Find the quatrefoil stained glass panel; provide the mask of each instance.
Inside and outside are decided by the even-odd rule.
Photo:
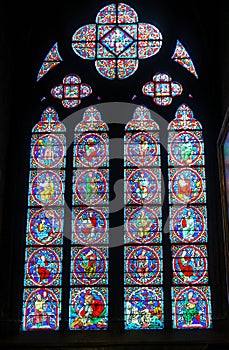
[[[76,30],[72,38],[72,46],[75,53],[83,59],[95,60],[95,65],[98,72],[104,77],[110,79],[124,79],[134,74],[138,67],[139,59],[143,59],[151,57],[158,53],[162,45],[162,35],[158,29],[152,24],[138,22],[138,16],[134,9],[128,5],[121,3],[108,5],[101,9],[97,15],[95,24],[87,24]]]

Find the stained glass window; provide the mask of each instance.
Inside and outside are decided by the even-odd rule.
[[[190,72],[197,78],[198,78],[195,67],[192,60],[190,56],[185,48],[179,40],[177,40],[175,49],[173,54],[171,58],[176,62],[182,66]]]
[[[162,268],[163,264],[162,253],[161,212],[161,186],[159,128],[158,124],[151,119],[150,111],[142,105],[135,109],[132,120],[126,125],[124,143],[124,163],[125,199],[124,216],[125,222],[124,243],[124,293],[125,297],[124,312],[125,329],[161,329],[164,325],[164,313],[163,290],[162,285],[163,281]]]
[[[108,325],[108,246],[109,238],[108,233],[109,219],[109,208],[108,204],[109,198],[108,184],[109,170],[109,150],[108,127],[106,123],[102,121],[100,112],[95,107],[89,107],[84,113],[82,121],[77,124],[75,128],[74,143],[73,167],[72,226],[71,254],[70,295],[69,320],[69,328],[72,330],[102,330],[107,329]]]
[[[187,105],[183,104],[177,109],[175,119],[171,121],[168,127],[169,134],[168,139],[169,187],[170,223],[170,232],[172,263],[172,306],[173,328],[185,329],[196,328],[210,328],[212,324],[211,305],[211,295],[209,283],[208,268],[208,242],[205,171],[204,144],[201,125],[194,117],[192,110]]]
[[[81,83],[81,79],[78,75],[74,74],[70,74],[66,76],[65,76],[63,80],[63,83],[59,85],[52,88],[51,90],[51,94],[53,97],[61,100],[62,104],[65,108],[73,108],[77,106],[81,103],[82,98],[89,96],[92,92],[90,85],[83,83]]]
[[[39,71],[37,77],[37,81],[38,81],[46,74],[52,69],[59,64],[62,60],[58,50],[58,43],[56,42],[51,49],[45,58]]]
[[[153,330],[166,334],[168,330],[205,329],[212,327],[211,288],[209,281],[208,240],[208,220],[205,167],[204,143],[201,125],[187,105],[183,104],[177,109],[175,117],[164,129],[152,118],[150,110],[141,105],[136,108],[126,124],[112,125],[110,131],[99,110],[93,106],[86,108],[75,128],[67,131],[74,134],[72,166],[67,170],[72,177],[70,198],[71,204],[71,240],[63,244],[66,153],[65,127],[54,108],[48,107],[43,111],[41,119],[32,130],[29,177],[24,271],[22,331],[49,330],[63,330],[59,322],[65,319],[69,333],[84,337],[85,333],[75,331],[99,331],[102,336],[115,325],[118,317],[119,328],[126,331]],[[150,69],[142,70],[140,91],[143,99],[171,110],[178,96],[186,98],[190,91],[183,95],[183,85],[176,80],[176,76],[160,70],[166,63],[162,48],[162,33],[153,23],[141,23],[136,10],[124,3],[112,3],[101,8],[92,24],[85,24],[75,31],[70,40],[70,52],[72,56],[66,68],[72,67],[72,58],[80,63],[77,67],[80,75],[66,72],[57,83],[50,80],[49,91],[53,101],[68,114],[72,108],[79,107],[83,99],[93,94],[91,86],[81,81],[81,76],[91,84],[93,78],[88,70],[81,71],[82,59],[91,60],[98,74],[98,80],[105,81],[105,86],[99,85],[101,97],[105,88],[115,98],[117,85],[130,88],[124,80],[130,76],[132,81],[139,65],[149,62],[154,73],[150,81],[146,77]],[[123,225],[118,231],[123,240],[118,252],[122,251],[120,270],[117,275],[112,275],[112,269],[116,268],[118,258],[109,252],[112,224],[109,205],[109,193],[116,194],[109,182],[115,171],[111,162],[109,133],[115,138],[122,133],[121,147],[124,152],[124,162],[120,167],[124,176],[124,197],[122,201]],[[172,57],[167,55],[171,67],[177,63],[198,78],[192,59],[182,43],[177,39]],[[37,82],[62,61],[56,42],[46,56],[37,76]],[[62,275],[63,252],[65,247],[69,254],[66,260],[66,277],[69,283],[62,301],[63,284]],[[161,152],[160,133],[168,130],[168,163],[163,161],[167,156]],[[168,177],[168,203],[162,200],[162,174],[164,170]],[[163,234],[162,223],[169,213],[169,237]],[[133,101],[137,96],[138,83],[131,93]],[[155,57],[159,52],[163,59],[154,66]],[[118,291],[112,292],[118,275]],[[116,298],[121,288],[122,293],[116,305]],[[123,80],[117,84],[110,81],[115,79]],[[112,218],[121,216],[119,211]],[[118,122],[111,118],[111,124]]]
[[[60,321],[62,280],[62,256],[64,208],[65,170],[65,155],[66,151],[65,138],[65,127],[59,120],[57,112],[53,108],[49,107],[44,110],[39,123],[35,125],[32,131],[31,143],[29,183],[25,257],[24,278],[23,309],[23,330],[38,330],[42,329],[51,330],[58,330]]]
[[[148,82],[142,87],[143,94],[152,97],[154,102],[158,105],[163,106],[167,106],[171,104],[174,97],[182,94],[183,89],[182,85],[178,82],[174,82],[170,76],[166,73],[158,73],[153,76],[153,81]]]
[[[134,74],[138,67],[139,59],[144,59],[153,56],[159,52],[162,44],[162,36],[160,32],[154,25],[146,23],[138,23],[138,16],[135,10],[128,5],[121,3],[115,4],[113,3],[101,9],[97,15],[95,24],[87,24],[77,30],[72,37],[72,46],[75,53],[83,59],[95,60],[95,65],[98,72],[104,77],[110,79],[124,79]]]

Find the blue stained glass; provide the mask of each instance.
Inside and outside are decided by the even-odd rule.
[[[173,328],[186,329],[195,329],[212,328],[212,322],[211,301],[210,303],[211,298],[210,287],[206,286],[200,286],[196,287],[192,286],[184,287],[177,287],[172,288],[173,319]]]
[[[63,134],[58,135],[54,134],[42,134],[44,135],[37,134],[33,134],[31,141],[31,165],[30,163],[31,168],[65,168],[65,158],[64,156],[65,152],[65,138]]]
[[[102,207],[91,207],[87,208],[83,207],[74,207],[72,215],[72,227],[73,229],[72,242],[76,244],[94,244],[99,243],[103,244],[104,243],[108,243],[108,223],[109,225],[108,216],[108,212],[106,207]]]
[[[157,285],[158,284],[162,284],[162,248],[159,246],[126,246],[124,251],[125,259],[125,284],[153,284]]]
[[[161,184],[159,127],[157,123],[151,119],[150,111],[143,106],[138,106],[135,110],[132,118],[125,127],[124,144],[124,226],[124,320],[125,330],[146,329],[163,329],[164,325],[163,280],[163,263],[162,240],[161,213]]]
[[[96,17],[96,24],[86,25],[76,30],[72,38],[72,48],[77,55],[84,59],[95,59],[95,65],[98,72],[104,77],[110,79],[125,79],[134,74],[138,67],[138,63],[139,59],[144,59],[153,56],[158,53],[162,45],[162,36],[159,30],[154,26],[150,24],[138,23],[138,17],[134,9],[125,4],[119,3],[106,6],[100,10]]]
[[[176,132],[170,132],[168,141],[169,155],[169,165],[180,165],[184,166],[199,165],[204,165],[204,146],[201,131],[192,131],[194,132],[186,131],[182,131],[178,133]]]
[[[177,40],[175,50],[174,48],[174,52],[171,58],[176,62],[182,66],[190,72],[197,78],[198,78],[195,67],[192,60],[189,55],[187,51],[179,40]]]
[[[106,330],[108,327],[108,288],[102,287],[80,287],[76,288],[72,288],[70,291],[69,321],[69,326],[70,330]]]
[[[141,207],[129,206],[124,207],[124,217],[126,218],[125,227],[125,233],[124,237],[125,239],[125,243],[140,243],[138,244],[147,243],[152,243],[152,244],[161,242],[162,237],[161,236],[161,211],[160,207],[153,206],[149,207],[145,206]]]
[[[77,170],[73,172],[73,200],[75,205],[89,204],[90,205],[100,204],[103,205],[108,203],[108,190],[107,186],[108,176],[108,169],[95,170],[97,169],[89,169],[87,170]]]
[[[59,323],[61,307],[60,303],[61,295],[61,288],[36,288],[38,289],[30,288],[25,288],[23,296],[23,331],[44,330],[59,330]]]
[[[161,200],[161,196],[160,187],[161,183],[160,176],[160,172],[158,168],[153,169],[155,170],[143,169],[132,170],[130,169],[125,169],[124,175],[126,179],[125,190],[126,203],[131,204],[146,204],[150,203],[159,204]]]
[[[65,177],[64,171],[56,171],[50,170],[38,171],[35,169],[30,172],[29,192],[28,203],[31,206],[35,206],[42,205],[46,206],[57,205],[64,205],[64,189],[65,185],[64,180],[64,175]]]
[[[71,249],[71,262],[70,283],[71,287],[69,305],[69,330],[106,330],[108,327],[108,257],[109,229],[109,211],[108,207],[109,199],[109,148],[108,127],[106,123],[102,121],[101,115],[98,109],[91,106],[85,110],[82,120],[75,127],[74,133],[73,158],[72,203],[72,226]]]
[[[64,216],[64,212],[63,208],[49,208],[45,209],[31,208],[28,211],[26,245],[49,245],[53,244],[60,245],[62,244],[63,227],[63,223],[62,219]]]
[[[177,109],[174,119],[168,124],[168,161],[170,219],[170,233],[172,260],[172,280],[173,284],[172,293],[172,308],[173,328],[185,329],[202,328],[208,328],[212,327],[211,304],[211,299],[209,282],[208,277],[208,243],[206,193],[204,142],[202,134],[202,126],[194,117],[192,110],[187,105],[183,104]]]
[[[162,329],[164,321],[163,306],[163,291],[162,287],[125,287],[125,308],[124,313],[125,329],[130,330],[145,329],[143,330],[152,329]]]
[[[53,68],[59,64],[62,60],[58,50],[58,43],[56,42],[51,49],[45,58],[43,63],[38,73],[37,77],[37,81],[38,81]]]
[[[205,182],[205,172],[203,167],[199,167],[194,169],[192,168],[175,168],[169,169],[169,179],[170,179],[169,183],[170,189],[169,188],[171,203],[184,203],[189,204],[194,203],[206,203]]]
[[[198,205],[198,208],[194,205],[187,206],[170,206],[170,236],[171,242],[176,243],[195,243],[193,242],[203,243],[207,241],[207,218],[206,207]]]
[[[139,132],[135,133],[126,133],[124,138],[126,167],[133,166],[142,167],[151,165],[158,166],[160,165],[159,160],[160,162],[160,150],[158,146],[158,142],[159,136],[157,132],[152,133],[148,132]]]
[[[108,284],[108,247],[96,247],[90,246],[88,247],[72,247],[71,273],[71,278],[72,284],[78,284],[93,285],[95,284],[99,285]]]
[[[29,247],[26,249],[25,262],[26,260],[25,271],[25,285],[29,286],[38,285],[42,286],[46,285],[52,285],[56,286],[60,285],[61,281],[61,275],[62,247],[55,247],[49,248],[45,247],[41,248]]]
[[[28,200],[26,234],[25,262],[24,275],[23,310],[22,331],[34,330],[58,330],[61,316],[62,272],[63,231],[64,209],[65,172],[66,160],[66,142],[64,133],[66,129],[63,123],[60,122],[57,112],[51,107],[47,107],[43,112],[40,121],[33,127],[31,138],[30,167],[28,194]]]
[[[208,267],[207,254],[207,250],[206,246],[202,245],[187,245],[180,245],[172,246],[172,253],[173,275],[173,284],[189,284],[208,283]]]

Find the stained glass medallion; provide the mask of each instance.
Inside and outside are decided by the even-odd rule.
[[[111,4],[106,6],[100,10],[96,17],[96,23],[85,25],[77,30],[72,37],[72,48],[77,55],[84,59],[95,60],[95,65],[98,72],[104,77],[110,79],[124,79],[134,74],[138,67],[138,63],[139,59],[144,59],[153,56],[159,52],[162,44],[162,36],[160,32],[153,24],[138,23],[138,16],[134,9],[128,5],[121,3],[116,4]]]
[[[170,216],[171,220],[170,223],[171,241],[175,243],[189,243],[196,242],[201,243],[206,242],[206,238],[207,232],[206,234],[207,215],[205,206],[197,206],[199,207],[191,205],[187,206],[170,206]]]
[[[81,103],[82,98],[84,98],[92,94],[92,89],[90,85],[81,82],[81,78],[78,75],[74,74],[70,74],[66,76],[65,76],[62,84],[55,86],[51,89],[51,94],[53,97],[61,100],[63,107],[68,108],[73,108],[77,106]]]
[[[86,244],[107,243],[108,236],[107,238],[108,228],[108,214],[105,207],[91,207],[87,208],[81,207],[75,207],[73,213],[73,222],[72,224],[74,229],[74,233],[72,237],[72,241],[77,244]]]
[[[63,208],[40,208],[42,209],[34,208],[30,208],[28,212],[27,227],[27,241],[26,241],[28,245],[49,245],[53,243],[58,244],[56,245],[62,244],[63,225],[62,221],[63,213]]]
[[[125,262],[126,268],[125,283],[127,284],[131,283],[140,284],[162,284],[162,251],[160,246],[139,246],[137,247],[133,246],[129,246],[125,248]]]
[[[126,220],[125,227],[125,243],[133,243],[135,242],[140,244],[143,243],[159,243],[161,240],[161,224],[160,211],[157,206],[152,207],[152,206],[148,207],[145,205],[142,207],[137,207],[129,205],[125,207],[125,216]]]
[[[172,79],[170,75],[166,73],[156,73],[153,77],[152,81],[146,83],[142,88],[142,90],[143,94],[153,98],[153,101],[158,105],[163,106],[167,106],[171,104],[173,100],[174,97],[177,96],[181,95],[183,91],[183,89],[182,85],[178,82],[172,81]]]

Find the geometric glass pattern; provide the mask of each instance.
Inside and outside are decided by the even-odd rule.
[[[49,71],[56,66],[62,61],[62,59],[58,51],[58,43],[56,42],[51,49],[45,58],[43,63],[38,73],[37,78],[37,82]]]
[[[113,4],[103,7],[97,15],[95,24],[84,25],[75,32],[72,38],[72,48],[77,55],[84,59],[95,60],[95,65],[98,72],[104,77],[110,79],[124,79],[134,74],[138,67],[138,63],[139,59],[144,59],[153,56],[159,52],[162,44],[162,36],[159,30],[151,24],[143,23],[138,23],[138,16],[134,9],[128,5],[121,3]]]
[[[173,99],[173,97],[181,95],[183,90],[182,86],[180,83],[172,81],[172,79],[169,74],[163,73],[158,73],[153,76],[153,81],[148,82],[143,86],[142,90],[143,94],[152,97],[154,102],[158,105],[163,106],[167,106],[171,104]]]
[[[22,328],[24,331],[35,330],[58,330],[60,321],[62,282],[63,231],[64,209],[65,167],[66,160],[65,127],[59,120],[56,112],[52,107],[47,107],[42,114],[40,122],[36,124],[32,130],[30,160],[30,167],[26,238],[24,278],[23,307],[23,323]]]
[[[198,76],[196,72],[195,67],[187,51],[184,47],[179,40],[177,40],[175,49],[173,54],[171,58],[176,62],[182,66],[190,72],[197,78],[198,78]]]
[[[168,126],[168,160],[170,223],[170,233],[172,264],[172,308],[173,328],[185,329],[200,328],[210,328],[212,325],[211,302],[211,295],[209,283],[208,266],[208,245],[207,222],[205,169],[204,144],[201,124],[194,118],[192,110],[187,105],[183,104],[177,109],[175,118]]]
[[[108,205],[109,201],[108,192],[109,141],[108,136],[108,127],[106,123],[101,120],[100,112],[95,107],[88,107],[84,113],[82,121],[77,124],[75,128],[73,150],[73,182],[72,205],[72,228],[71,251],[70,286],[69,319],[69,330],[105,330],[108,326],[108,224],[109,212]]]
[[[51,95],[55,98],[57,98],[61,100],[62,104],[65,108],[73,108],[77,106],[81,103],[81,99],[86,97],[90,95],[92,91],[91,87],[87,84],[83,83],[81,83],[81,80],[79,76],[75,74],[70,74],[66,76],[65,76],[63,80],[63,83],[59,85],[52,88],[51,91]]]
[[[142,329],[162,329],[164,325],[163,280],[163,265],[162,242],[161,219],[161,186],[159,128],[158,124],[151,119],[150,111],[142,105],[135,109],[132,120],[128,122],[125,129],[124,144],[124,213],[124,295],[124,315],[125,329],[131,330]]]

